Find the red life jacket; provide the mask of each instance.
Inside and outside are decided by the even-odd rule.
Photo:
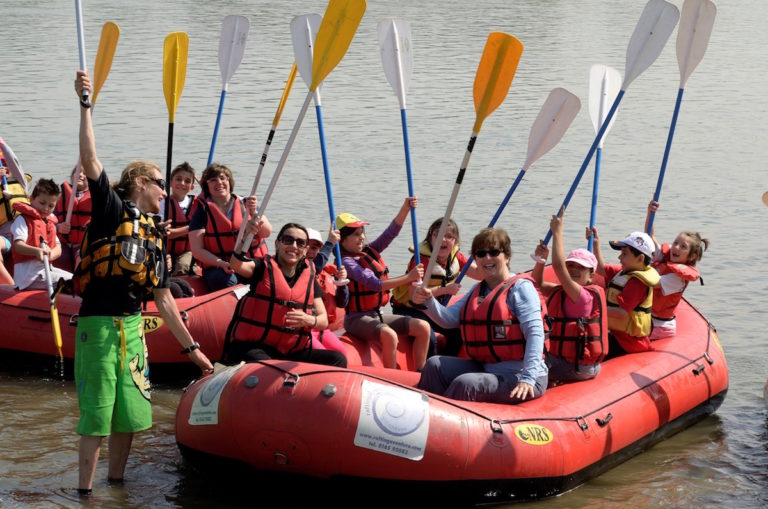
[[[88,189],[78,197],[75,196],[70,222],[71,228],[69,234],[58,234],[62,244],[71,245],[80,245],[85,232],[86,227],[90,221],[92,208],[90,191]],[[54,213],[59,223],[61,223],[65,221],[69,203],[73,190],[68,181],[61,184],[61,194],[55,208]]]
[[[549,353],[565,359],[577,369],[581,365],[591,366],[600,363],[608,352],[608,339],[607,310],[604,289],[594,284],[584,287],[593,294],[592,308],[587,316],[575,318],[566,317],[564,306],[567,296],[562,286],[557,286],[547,301],[547,309],[551,324]]]
[[[282,271],[277,263],[269,254],[264,259],[265,267],[263,278],[238,302],[234,315],[227,332],[227,341],[244,341],[269,345],[284,354],[309,348],[311,344],[310,328],[298,329],[284,326],[286,313],[296,309],[313,314],[315,273],[314,266],[311,262],[304,261],[305,266],[293,287],[289,286]]]
[[[188,226],[193,213],[197,206],[199,200],[195,200],[193,195],[189,195],[192,200],[185,215],[178,201],[172,196],[169,197],[169,218],[171,222],[171,228],[176,228]],[[178,256],[190,250],[188,238],[188,234],[168,240],[168,253],[174,256]]]
[[[208,200],[201,200],[200,205],[204,207],[207,214],[207,223],[204,233],[203,243],[205,248],[219,258],[227,259],[235,251],[235,244],[244,215],[245,207],[241,199],[233,194],[235,201],[233,208],[233,216],[231,220],[214,204]],[[267,253],[266,244],[263,239],[255,236],[247,255],[252,258],[263,258]],[[202,261],[198,261],[205,267],[215,267],[215,265],[209,265]]]
[[[667,261],[663,261],[652,264],[662,278],[668,274],[673,274],[679,277],[683,281],[684,285],[681,291],[664,295],[660,284],[653,289],[653,293],[652,316],[664,320],[669,320],[675,317],[675,311],[678,304],[682,298],[684,290],[687,288],[689,282],[696,281],[699,277],[699,273],[695,266],[673,263]]]
[[[336,296],[337,288],[334,282],[334,275],[336,272],[336,266],[330,262],[323,270],[317,273],[317,280],[323,292],[323,296],[322,298],[328,317],[329,329],[331,324],[335,323],[337,318]]]
[[[40,240],[41,236],[52,250],[55,245],[56,239],[56,220],[54,216],[50,215],[46,218],[42,218],[39,212],[30,205],[23,202],[13,202],[13,209],[24,217],[28,230],[28,235],[25,241],[29,246],[36,247],[40,247],[41,243]],[[38,259],[34,256],[18,254],[14,243],[12,254],[14,263],[18,263]]]
[[[379,291],[372,290],[351,278],[349,286],[349,301],[347,307],[347,312],[354,312],[377,311],[388,303],[390,298],[390,292],[381,290]],[[388,268],[378,251],[366,244],[361,253],[354,256],[359,256],[358,261],[361,266],[370,270],[375,274],[375,276],[383,281],[388,279]]]
[[[533,284],[532,278],[524,273],[510,278],[490,291],[484,298],[480,297],[480,290],[487,287],[486,283],[482,282],[474,287],[461,312],[460,328],[467,355],[473,360],[492,363],[511,360],[523,360],[525,352],[525,340],[518,320],[507,304],[507,295],[519,279],[527,279]],[[542,294],[534,284],[539,296],[545,339],[544,351],[548,350],[547,329],[547,308]]]

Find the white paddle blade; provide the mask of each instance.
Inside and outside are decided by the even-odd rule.
[[[385,74],[388,81],[399,101],[401,109],[406,109],[406,96],[412,72],[411,30],[409,22],[405,20],[392,18],[381,21],[378,25],[378,33],[381,56]]]
[[[713,27],[716,14],[716,5],[709,0],[685,0],[682,9],[676,44],[676,51],[680,74],[680,88],[684,88],[687,79],[702,59],[706,51]]]
[[[243,58],[247,38],[250,25],[249,19],[245,16],[229,15],[224,18],[222,25],[221,35],[219,47],[219,64],[223,83],[225,90],[227,85]]]
[[[667,42],[679,19],[679,11],[676,6],[664,0],[649,0],[634,31],[627,49],[624,82],[621,87],[624,91],[633,80],[643,72],[657,59]]]
[[[529,135],[527,159],[522,169],[526,171],[531,164],[554,147],[560,140],[580,110],[581,102],[577,96],[562,88],[554,88],[550,93],[540,111],[532,127]]]
[[[12,177],[23,187],[27,190],[27,183],[23,169],[13,150],[6,144],[2,138],[0,138],[0,150],[2,153],[5,164]]]
[[[293,18],[290,24],[292,40],[294,52],[294,58],[300,75],[308,87],[312,85],[313,59],[313,50],[315,38],[323,17],[318,14],[308,14],[299,16]]]
[[[591,68],[590,72],[589,91],[589,110],[595,133],[597,134],[604,122],[609,110],[620,90],[622,79],[619,71],[612,67],[600,64],[594,64]],[[602,144],[617,117],[617,112],[615,112],[600,141],[598,146],[602,148]]]

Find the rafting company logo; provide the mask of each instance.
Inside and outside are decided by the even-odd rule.
[[[154,331],[160,328],[164,323],[162,318],[158,316],[144,316],[143,321],[144,333],[149,333]]]
[[[545,427],[534,424],[522,424],[515,427],[515,435],[518,439],[527,444],[540,446],[549,444],[553,439],[553,433]]]

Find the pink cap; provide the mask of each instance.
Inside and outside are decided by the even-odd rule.
[[[574,250],[569,253],[565,261],[568,262],[573,262],[578,264],[584,267],[590,268],[596,271],[597,265],[597,260],[593,253],[584,248],[580,248]]]

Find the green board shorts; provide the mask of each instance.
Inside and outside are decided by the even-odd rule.
[[[79,318],[76,334],[75,365],[75,376],[80,414],[77,430],[78,434],[88,436],[107,436],[113,432],[130,433],[150,428],[152,424],[148,358],[141,314],[121,317],[97,316]],[[121,337],[121,325],[124,336],[124,342]]]

